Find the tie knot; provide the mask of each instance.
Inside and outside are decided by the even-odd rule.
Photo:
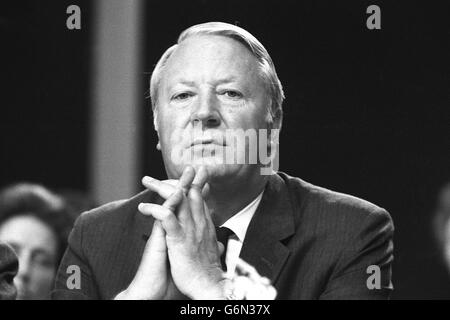
[[[221,228],[216,228],[216,230],[217,240],[223,244],[226,247],[229,237],[235,233],[230,229],[226,227],[219,227]]]

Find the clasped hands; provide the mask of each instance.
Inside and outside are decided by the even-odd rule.
[[[204,201],[207,195],[209,187],[207,183],[208,177],[207,170],[203,167],[198,168],[197,173],[193,167],[187,166],[179,180],[161,181],[148,177],[143,178],[144,186],[157,193],[166,201],[161,205],[150,203],[141,203],[137,209],[143,214],[155,218],[151,235],[144,250],[140,265],[134,278],[126,290],[119,294],[116,299],[150,300],[155,299],[181,299],[187,297],[191,299],[225,299],[227,279],[225,279],[221,268],[220,257],[223,247],[216,239],[215,227]]]

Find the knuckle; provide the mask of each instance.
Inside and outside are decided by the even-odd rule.
[[[194,200],[196,201],[201,199],[201,195],[199,189],[195,187],[189,190],[188,197],[190,200]]]

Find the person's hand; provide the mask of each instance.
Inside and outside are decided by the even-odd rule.
[[[144,214],[151,215],[160,222],[166,233],[166,240],[170,265],[170,270],[176,287],[184,294],[193,299],[224,299],[224,280],[220,262],[220,248],[216,239],[215,228],[204,202],[202,193],[208,178],[207,172],[204,167],[200,167],[197,172],[191,167],[187,167],[184,171],[177,186],[162,182],[155,179],[143,179],[146,187],[156,192],[168,202],[179,205],[170,207],[156,204],[141,204],[140,211]],[[186,187],[189,183],[191,187]]]
[[[227,295],[229,299],[238,300],[274,300],[277,294],[276,289],[272,286],[270,281],[268,278],[260,276],[256,269],[242,259],[238,258],[234,274],[230,278],[231,282],[227,286]]]
[[[152,232],[144,250],[140,265],[136,274],[133,280],[126,290],[117,295],[115,299],[150,300],[173,299],[184,298],[173,282],[168,264],[167,246],[165,237],[166,235],[160,221],[155,220],[153,226]],[[193,177],[186,177],[180,181],[173,180],[166,182],[170,185],[179,185],[182,190],[190,187]],[[181,200],[175,196],[165,201],[163,206],[169,210],[174,210]],[[139,208],[143,207],[140,204]]]
[[[165,233],[159,221],[155,221],[153,227],[151,235],[147,242],[138,270],[133,280],[126,290],[117,295],[115,300],[156,300],[171,299],[177,296],[177,290],[172,280],[168,266],[167,248],[165,238]]]

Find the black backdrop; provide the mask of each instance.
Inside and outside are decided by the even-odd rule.
[[[266,47],[272,56],[286,93],[284,124],[280,139],[280,170],[319,185],[367,199],[387,209],[395,221],[394,298],[450,298],[450,280],[441,264],[431,233],[430,222],[436,191],[449,178],[449,112],[450,93],[449,48],[450,30],[444,6],[422,1],[327,1],[317,0],[291,1],[194,1],[146,1],[145,68],[140,76],[145,83],[153,67],[164,50],[176,41],[178,33],[192,24],[215,20],[236,23],[253,33]],[[0,181],[2,185],[18,180],[40,181],[52,187],[88,189],[89,101],[90,54],[92,49],[91,29],[93,5],[91,1],[42,1],[1,3],[2,54],[1,91],[1,156]],[[149,104],[143,93],[144,155],[142,174],[165,177],[161,159],[155,148],[156,143]],[[83,28],[78,34],[65,30],[65,8],[70,4],[79,4],[83,13]],[[382,29],[371,31],[366,28],[366,7],[374,3],[381,7]]]
[[[88,181],[89,119],[89,95],[91,36],[91,27],[92,1],[75,1],[82,9],[83,27],[78,31],[69,31],[66,27],[66,9],[73,1],[18,0],[20,1],[3,1],[0,5],[0,35],[1,39],[0,60],[1,107],[0,124],[0,184],[4,185],[21,180],[41,182],[56,188],[86,189]]]

